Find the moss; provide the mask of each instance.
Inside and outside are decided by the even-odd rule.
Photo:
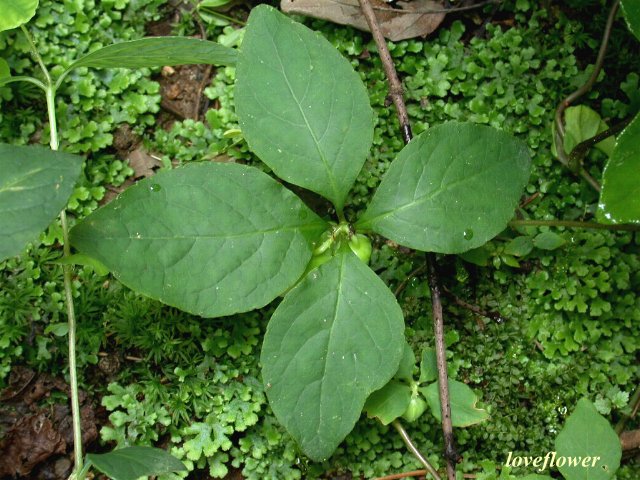
[[[637,371],[639,303],[633,294],[640,286],[637,238],[619,233],[556,230],[567,244],[551,252],[535,248],[518,258],[519,268],[504,264],[504,247],[516,234],[506,231],[488,246],[493,266],[481,269],[456,257],[443,258],[441,266],[448,289],[487,310],[499,311],[508,320],[499,324],[474,316],[445,296],[449,374],[475,388],[492,419],[480,426],[456,430],[465,472],[475,472],[481,480],[515,478],[507,468],[499,469],[508,451],[529,454],[553,450],[553,439],[578,398],[587,395],[612,422],[619,418],[630,390],[640,379]],[[260,381],[259,346],[271,309],[227,319],[203,320],[164,306],[126,290],[114,280],[96,277],[89,269],[81,269],[75,279],[79,327],[80,368],[105,382],[93,382],[85,375],[84,387],[102,398],[112,424],[102,429],[102,439],[123,445],[162,442],[193,469],[207,469],[212,477],[223,477],[230,468],[239,468],[247,479],[292,480],[348,471],[366,478],[420,468],[394,431],[364,417],[332,458],[324,464],[309,463],[270,413]],[[556,103],[584,77],[586,66],[576,55],[593,44],[601,19],[588,26],[567,17],[558,8],[536,9],[532,2],[506,2],[516,13],[512,29],[489,25],[479,37],[471,24],[454,21],[427,41],[409,40],[389,45],[406,87],[407,104],[415,133],[447,120],[468,120],[508,130],[526,141],[535,159],[527,192],[542,195],[525,209],[530,218],[582,218],[591,216],[597,196],[568,174],[552,157],[550,127]],[[71,211],[80,217],[95,209],[109,185],[121,185],[133,172],[111,151],[112,133],[121,122],[129,123],[145,140],[147,147],[162,154],[165,165],[226,155],[256,164],[238,132],[233,103],[234,69],[219,69],[204,94],[217,105],[208,111],[203,122],[178,121],[168,131],[157,127],[154,117],[159,105],[158,87],[146,71],[77,71],[61,90],[58,108],[65,149],[89,155],[84,176],[72,197]],[[65,339],[46,327],[64,322],[60,268],[50,263],[58,254],[59,227],[55,224],[19,258],[0,263],[0,381],[4,380],[12,364],[22,363],[61,374],[65,356]],[[68,0],[44,3],[33,25],[46,63],[67,65],[78,55],[108,43],[142,36],[145,22],[159,17],[163,0],[104,0]],[[346,55],[366,82],[376,117],[374,146],[350,196],[348,217],[355,218],[369,199],[394,156],[403,147],[394,110],[388,103],[384,74],[369,36],[324,22],[308,21]],[[43,103],[31,87],[0,88],[0,139],[14,143],[47,142],[48,131],[40,113]],[[424,275],[420,274],[405,285],[399,299],[407,320],[407,335],[416,353],[432,343],[430,301]],[[624,85],[623,94],[592,95],[586,100],[606,116],[621,117],[637,108],[637,80],[620,60],[602,80],[604,85]],[[408,252],[377,238],[371,265],[393,290],[424,262],[422,254]],[[427,414],[409,427],[410,434],[435,465],[442,465],[440,425]],[[33,65],[21,36],[3,33],[0,43],[15,74],[30,72]],[[103,351],[120,359],[120,370],[108,377],[95,365]],[[209,29],[210,37],[236,46],[241,37],[234,29]],[[636,478],[638,463],[628,463],[616,474],[619,480]],[[604,158],[595,156],[588,163],[597,177]],[[533,235],[543,230],[525,229],[519,235]],[[624,37],[619,43],[621,51],[629,51]],[[178,27],[187,32],[190,27],[186,20]]]

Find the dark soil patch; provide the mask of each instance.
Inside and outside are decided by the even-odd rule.
[[[9,387],[0,394],[0,473],[0,477],[26,477],[36,479],[60,479],[69,477],[73,463],[73,435],[69,402],[62,404],[53,402],[51,397],[63,395],[69,398],[69,386],[62,379],[53,377],[47,374],[39,374],[25,367],[14,367],[9,378]],[[82,431],[82,443],[85,448],[93,443],[98,437],[98,424],[104,423],[104,419],[100,419],[93,402],[84,393],[80,392]]]

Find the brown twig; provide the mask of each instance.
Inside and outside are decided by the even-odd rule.
[[[396,72],[391,55],[387,47],[386,41],[381,31],[373,8],[369,0],[359,0],[360,6],[376,44],[389,85],[389,94],[396,108],[397,114],[405,143],[409,143],[412,138],[412,134],[407,111],[403,97],[404,90]]]
[[[570,167],[573,165],[577,166],[581,165],[582,161],[590,149],[597,144],[611,136],[615,135],[623,130],[631,121],[633,117],[631,117],[590,138],[583,141],[574,147],[570,153],[568,161]]]
[[[503,323],[507,320],[499,312],[489,311],[483,309],[476,305],[471,304],[462,299],[455,294],[449,289],[445,286],[443,286],[443,291],[453,299],[456,304],[472,312],[473,313],[495,321],[498,323]]]
[[[203,78],[198,85],[198,88],[196,92],[196,99],[193,111],[192,116],[195,121],[199,121],[200,117],[201,101],[203,94],[204,89],[206,85],[210,78],[212,71],[212,65],[207,65],[203,74]],[[199,18],[195,17],[196,22],[199,28],[202,40],[207,40],[206,30]]]
[[[415,445],[410,437],[404,428],[397,419],[392,422],[394,427],[399,433],[405,443],[407,447],[411,452],[422,464],[435,480],[441,480],[441,478],[434,467],[431,464],[421,453]]]
[[[636,224],[605,224],[594,222],[589,222],[565,220],[512,220],[507,224],[511,227],[536,226],[565,227],[573,228],[592,229],[618,231],[640,231],[640,225]]]
[[[564,120],[564,111],[574,102],[590,90],[594,85],[603,66],[606,52],[613,25],[619,5],[619,0],[615,0],[610,10],[602,40],[596,61],[593,71],[587,81],[575,91],[561,101],[556,110],[555,119],[555,132],[556,148],[559,160],[567,167],[571,166],[564,149],[564,139],[565,135]],[[597,192],[601,189],[599,184],[584,168],[578,167],[578,172]]]
[[[444,338],[444,322],[442,310],[441,296],[439,278],[436,268],[435,255],[431,253],[426,253],[428,268],[428,280],[431,292],[432,308],[438,377],[439,394],[441,406],[441,421],[443,432],[445,447],[445,457],[447,461],[447,475],[449,480],[455,480],[455,464],[459,462],[460,457],[456,451],[453,430],[449,392],[446,356],[446,350]]]
[[[444,438],[447,475],[448,480],[455,480],[455,465],[460,458],[455,448],[449,394],[444,336],[444,326],[438,274],[435,266],[436,258],[433,253],[426,253],[426,260],[429,272],[428,281],[431,293],[434,331],[439,379],[439,388],[441,407],[442,426]],[[395,106],[405,145],[411,141],[412,135],[406,106],[404,102],[402,85],[397,75],[391,56],[377,20],[374,10],[369,0],[358,0],[377,47],[389,85],[390,95]]]

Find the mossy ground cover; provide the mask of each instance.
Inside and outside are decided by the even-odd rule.
[[[636,234],[554,228],[556,249],[535,247],[525,255],[507,248],[515,237],[549,230],[530,227],[522,231],[505,230],[483,250],[486,268],[454,256],[441,259],[443,281],[450,294],[444,298],[450,376],[474,387],[492,418],[481,426],[455,430],[464,460],[461,469],[482,479],[515,478],[503,464],[509,451],[525,456],[553,450],[553,440],[578,400],[586,395],[611,422],[619,420],[638,381],[640,260]],[[101,442],[166,446],[190,467],[220,478],[237,469],[246,479],[270,479],[375,477],[420,467],[393,430],[363,418],[335,455],[323,465],[307,461],[270,413],[259,375],[259,344],[272,309],[216,320],[194,317],[132,293],[110,277],[98,277],[87,267],[76,270],[79,352],[83,389],[102,407]],[[467,120],[508,130],[526,141],[534,158],[527,194],[534,199],[522,209],[532,219],[591,219],[598,195],[565,170],[552,156],[550,127],[557,102],[584,81],[597,48],[606,13],[598,1],[573,1],[536,6],[528,1],[507,2],[500,11],[451,18],[430,39],[393,43],[390,50],[406,88],[406,99],[415,134],[446,120]],[[115,132],[124,122],[165,169],[178,163],[219,158],[261,164],[250,155],[237,130],[233,96],[234,68],[219,68],[203,90],[209,108],[199,120],[170,117],[161,108],[159,71],[79,70],[60,92],[58,110],[64,149],[86,155],[85,173],[72,198],[70,212],[80,219],[136,174],[114,145]],[[61,229],[55,223],[19,257],[0,264],[0,384],[7,386],[11,369],[18,365],[64,377],[66,352],[61,268],[50,262],[56,258]],[[176,9],[161,0],[69,0],[43,3],[32,26],[45,63],[67,65],[80,54],[104,44],[141,37],[150,24],[170,17],[178,34],[194,34],[200,30],[191,12],[174,18]],[[403,146],[379,59],[368,34],[310,19],[306,23],[326,36],[352,63],[366,83],[376,115],[375,146],[352,192],[350,218],[368,201],[393,157]],[[378,239],[371,265],[397,294],[407,321],[407,337],[417,353],[433,343],[428,286],[422,269],[424,257]],[[622,24],[615,27],[603,77],[585,102],[614,122],[638,108],[640,57]],[[13,143],[47,143],[49,131],[37,112],[43,107],[33,89],[23,85],[0,89],[0,140]],[[442,466],[440,425],[427,414],[410,426],[410,435],[435,465]],[[32,68],[27,46],[18,34],[0,34],[0,47],[16,75]],[[242,29],[209,25],[206,36],[233,47],[241,42]],[[456,296],[503,317],[499,322],[472,313],[455,302]],[[640,472],[637,460],[628,459],[616,478],[634,480]],[[598,177],[605,159],[596,152],[589,157],[591,172]],[[327,206],[315,197],[305,199],[322,214]]]

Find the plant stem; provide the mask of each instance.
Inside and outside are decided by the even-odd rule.
[[[588,222],[564,220],[513,220],[509,222],[509,227],[534,226],[568,227],[571,228],[596,229],[618,231],[640,231],[640,224],[603,224],[595,222]]]
[[[435,480],[441,480],[441,478],[437,472],[437,471],[425,457],[421,453],[415,445],[410,437],[404,428],[398,420],[394,420],[392,423],[401,436],[407,447],[411,452],[422,464]]]
[[[45,77],[47,86],[52,84],[50,75],[41,57],[38,52],[35,44],[32,37],[26,27],[23,24],[21,27],[22,31],[26,38],[30,46],[32,56],[34,57],[42,71]]]
[[[84,480],[83,466],[81,418],[79,403],[79,396],[76,360],[76,323],[72,284],[73,267],[69,265],[62,265],[63,272],[65,299],[68,321],[69,369],[72,420],[74,444],[74,471],[76,480]],[[48,117],[50,128],[50,146],[53,151],[59,151],[59,143],[55,105],[56,87],[53,83],[50,75],[30,35],[23,25],[23,31],[31,46],[33,54],[43,72],[46,79],[45,89]],[[63,254],[66,258],[71,255],[70,250],[69,233],[66,212],[64,208],[60,213],[60,217],[63,239]]]
[[[443,429],[448,480],[455,480],[455,464],[460,460],[455,448],[451,416],[444,335],[444,324],[440,294],[439,280],[436,266],[436,256],[432,253],[425,253],[429,271],[428,280],[431,295],[437,363],[439,376],[439,390],[441,406],[442,429]],[[369,0],[359,0],[360,6],[376,44],[389,85],[390,96],[395,106],[405,145],[413,139],[407,110],[404,102],[402,85],[399,79],[391,56],[377,20],[374,10]]]
[[[613,25],[619,5],[619,0],[615,0],[610,10],[602,40],[594,68],[592,73],[587,81],[575,91],[561,101],[556,110],[555,119],[556,133],[555,131],[556,148],[559,159],[565,166],[570,167],[570,162],[566,155],[564,148],[564,139],[565,135],[564,120],[564,112],[569,106],[593,87],[603,66],[606,52]],[[579,168],[578,172],[596,191],[600,191],[600,186],[596,180],[583,168]]]

